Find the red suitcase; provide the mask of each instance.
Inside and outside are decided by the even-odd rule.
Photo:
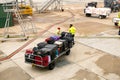
[[[42,60],[40,56],[35,56],[35,64],[38,65],[42,65],[42,61],[41,63]]]
[[[37,56],[35,56],[35,64],[37,65],[41,65],[47,67],[48,66],[50,61],[50,57],[48,56],[43,57]]]

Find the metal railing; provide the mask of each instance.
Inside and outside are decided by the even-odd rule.
[[[40,13],[44,11],[50,7],[51,5],[55,3],[55,7],[60,6],[60,4],[62,0],[48,0],[44,2],[41,6],[41,7],[39,11]]]
[[[6,20],[4,28],[4,37],[8,37],[9,33],[9,29],[10,17],[11,14],[14,14],[18,21],[18,23],[19,23],[22,30],[22,36],[26,37],[27,36],[26,32],[29,26],[30,27],[31,27],[33,31],[33,32],[37,32],[33,29],[35,29],[35,26],[31,20],[32,19],[27,20],[29,19],[25,20],[21,14],[21,10],[19,8],[19,4],[15,1],[17,0],[13,1],[12,3],[8,4],[7,0],[6,3],[3,4],[3,9],[5,13],[6,11],[7,17],[6,15]],[[29,24],[29,25],[28,26],[28,24]]]

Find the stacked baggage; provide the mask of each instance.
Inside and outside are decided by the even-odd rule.
[[[55,44],[53,43],[61,38],[58,36],[52,36],[44,40],[49,44]]]
[[[69,49],[70,47],[71,49],[74,42],[73,41],[73,37],[71,33],[66,32],[62,32],[61,35],[61,39],[66,40],[68,43],[67,47],[68,45]]]
[[[34,64],[35,65],[41,67],[48,67],[51,71],[55,66],[55,61],[56,59],[64,54],[65,54],[69,55],[70,51],[70,49],[72,46],[72,37],[73,39],[72,35],[66,32],[63,32],[60,37],[54,36],[48,37],[50,38],[45,39],[45,42],[41,42],[37,44],[37,47],[35,47],[31,50],[26,50],[25,57],[25,62]]]
[[[34,59],[36,65],[48,66],[51,61],[55,59],[56,55],[57,45],[55,45],[47,44],[45,47],[40,49],[37,53],[35,57],[35,61]]]

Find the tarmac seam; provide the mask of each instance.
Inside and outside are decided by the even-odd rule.
[[[96,53],[95,55],[88,57],[90,58],[84,58],[86,59],[79,60],[75,62],[71,62],[74,64],[78,65],[78,66],[83,68],[84,69],[90,72],[94,73],[99,76],[105,79],[106,80],[110,80],[106,78],[101,75],[98,74],[88,69],[83,66],[78,64],[77,62],[82,62],[94,57],[98,55],[100,55]],[[80,44],[79,41],[78,43]],[[103,55],[105,55],[104,53]],[[88,45],[88,47],[89,47],[89,46]],[[97,50],[97,49],[96,48],[96,50]]]
[[[105,80],[110,80],[101,75],[100,75],[79,64],[77,62],[80,62],[81,60],[75,62],[72,62],[73,64],[76,64],[78,66],[84,69],[83,69],[96,74],[97,75],[105,79]],[[93,56],[89,57],[89,59],[92,58],[98,55],[98,54],[94,55]],[[85,59],[84,61],[86,61]],[[82,60],[83,61],[83,60]]]
[[[96,48],[88,45],[80,42],[79,41],[75,41],[78,43],[83,45],[97,50],[108,54],[115,57],[120,57],[120,56],[118,56],[114,55],[102,50]]]
[[[102,50],[96,48],[88,45],[80,42],[79,41],[75,41],[78,43],[91,48],[98,50],[98,51],[103,52],[112,56],[116,58],[118,62],[118,59],[115,57],[120,57],[120,56],[118,56],[114,55]],[[119,62],[119,64],[120,64],[120,63]]]
[[[20,47],[16,50],[6,57],[0,59],[0,61],[3,61],[9,59],[19,52],[20,51],[26,47],[31,43],[37,39],[37,38],[37,37],[30,40],[22,46]],[[68,20],[74,17],[75,16],[72,12],[68,10],[68,11],[71,15],[72,16],[68,18],[63,20],[63,21],[58,22],[53,24],[49,26],[48,27],[47,29],[38,33],[37,35],[41,35],[46,32],[51,28],[56,25],[63,23]]]
[[[79,66],[80,67],[81,67],[87,71],[91,72],[97,75],[98,76],[99,76],[106,80],[110,80],[106,78],[105,77],[94,72],[90,70],[89,69],[82,66],[76,63],[73,63]]]
[[[93,55],[89,57],[85,58],[81,60],[75,61],[76,62],[80,62],[85,61],[98,55],[100,55],[96,53],[96,54]],[[103,53],[103,55],[104,55],[104,54]]]
[[[11,60],[15,65],[16,63],[17,68],[18,67],[26,73],[24,74],[26,74],[30,76],[30,79],[34,78],[30,75],[29,74],[28,72],[27,72],[21,67],[13,60],[11,58]]]

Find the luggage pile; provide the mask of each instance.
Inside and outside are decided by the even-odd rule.
[[[30,63],[31,63],[36,66],[43,67],[48,67],[49,71],[50,70],[54,69],[55,65],[55,63],[56,59],[57,59],[64,54],[69,55],[70,53],[70,48],[72,48],[73,44],[73,38],[71,34],[67,32],[62,32],[60,37],[56,36],[52,36],[46,39],[45,38],[45,42],[41,42],[37,44],[37,47],[35,47],[31,50],[27,49],[25,53],[25,62]]]

